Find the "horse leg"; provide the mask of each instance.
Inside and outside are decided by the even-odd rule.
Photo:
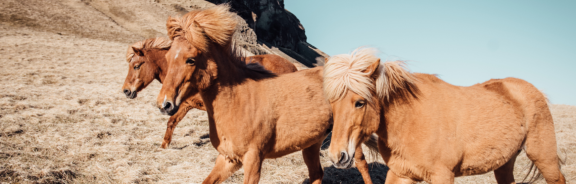
[[[322,183],[323,173],[324,175],[323,170],[320,161],[320,149],[322,145],[322,142],[320,142],[302,150],[304,161],[308,169],[309,173],[310,180],[310,184],[318,184]]]
[[[244,184],[254,184],[259,182],[261,172],[261,168],[264,157],[260,152],[259,150],[250,150],[245,154],[243,158],[244,172]]]
[[[528,157],[540,171],[548,184],[565,184],[566,182],[565,178],[561,172],[557,150],[555,132],[554,126],[551,114],[546,106],[541,112],[534,115],[535,120],[531,122],[526,139],[525,146],[525,150]]]
[[[169,121],[167,123],[167,127],[163,142],[161,146],[161,148],[165,149],[170,143],[172,138],[173,132],[178,123],[184,118],[188,111],[192,109],[192,107],[185,101],[182,105],[180,109],[174,115],[170,117]]]
[[[210,184],[221,183],[224,181],[229,177],[243,165],[237,161],[230,160],[226,159],[226,157],[220,154],[216,159],[216,163],[213,169],[206,179],[203,182],[203,184]]]
[[[428,183],[435,184],[442,184],[446,183],[453,184],[454,182],[454,177],[455,179],[454,173],[450,170],[446,168],[441,167],[437,167],[434,174],[430,176],[430,182]]]
[[[400,177],[394,173],[390,170],[388,170],[386,177],[385,183],[388,184],[411,184],[416,182],[411,179],[409,178],[404,178]]]
[[[514,173],[513,175],[515,161],[518,154],[515,154],[509,161],[499,168],[495,170],[494,171],[495,177],[498,183],[499,184],[515,184]]]
[[[362,176],[365,184],[372,184],[372,181],[369,172],[368,165],[365,159],[361,146],[359,146],[356,148],[355,155],[355,161],[357,169],[358,169]]]
[[[383,183],[390,184],[411,184],[416,182],[410,178],[404,178],[397,175],[390,169],[389,169],[387,173],[385,182]],[[386,146],[386,144],[382,138],[378,138],[377,142],[378,146],[378,149],[381,155],[385,162],[388,162],[390,158],[390,154],[391,150]]]

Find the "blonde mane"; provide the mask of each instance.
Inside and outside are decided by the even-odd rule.
[[[244,78],[249,78],[256,80],[277,76],[257,64],[246,64],[244,60],[244,54],[241,47],[232,40],[236,29],[238,19],[236,14],[229,11],[229,5],[217,5],[209,8],[191,11],[180,18],[176,17],[169,17],[166,24],[169,37],[173,40],[179,39],[183,39],[201,52],[206,53],[214,58],[214,62],[207,63],[208,67],[202,71],[206,72],[198,86],[201,89],[210,85],[211,77],[217,76],[221,81],[225,81],[230,84],[244,80]],[[243,74],[230,75],[230,71],[237,71]],[[219,70],[226,71],[222,73],[218,73]],[[240,70],[232,69],[233,67]]]
[[[350,54],[342,54],[331,57],[325,65],[324,72],[324,92],[327,99],[332,102],[340,99],[350,90],[368,100],[372,100],[373,94],[377,94],[380,100],[388,99],[391,94],[400,90],[412,90],[408,88],[414,87],[415,76],[407,70],[403,61],[394,61],[381,63],[375,72],[370,76],[366,71],[370,65],[379,60],[374,53],[378,52],[372,48],[358,48]]]
[[[204,52],[208,51],[208,44],[211,42],[216,44],[226,49],[231,43],[231,39],[235,31],[237,23],[235,16],[235,14],[229,11],[230,7],[227,5],[218,5],[209,8],[191,11],[180,18],[176,17],[169,17],[166,23],[168,35],[172,41],[175,37],[182,36],[195,47]]]
[[[159,37],[155,38],[151,38],[141,41],[137,42],[130,46],[129,46],[127,51],[126,58],[126,59],[129,64],[132,58],[135,54],[134,48],[142,50],[143,49],[155,48],[160,49],[169,49],[171,45],[172,41],[167,38],[163,37]]]

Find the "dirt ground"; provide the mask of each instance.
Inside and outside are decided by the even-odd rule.
[[[126,49],[133,40],[149,35],[157,35],[160,31],[148,31],[134,37],[128,30],[138,28],[122,28],[122,22],[111,24],[105,16],[85,15],[93,20],[91,24],[74,22],[63,17],[61,22],[39,24],[38,20],[52,16],[62,16],[58,13],[29,16],[9,16],[0,12],[0,182],[17,183],[194,183],[200,183],[212,169],[217,153],[207,138],[208,126],[206,113],[198,110],[191,111],[175,130],[173,141],[169,149],[159,149],[168,117],[160,114],[154,105],[157,93],[161,86],[157,81],[153,83],[133,100],[127,99],[120,90],[127,71],[127,64],[124,58]],[[550,105],[554,117],[560,156],[566,159],[563,171],[569,181],[576,180],[576,107],[565,105]],[[307,169],[299,152],[281,158],[265,160],[260,183],[307,183]],[[357,169],[340,170],[330,166],[325,149],[322,153],[322,162],[325,172],[324,183],[363,183]],[[387,167],[375,158],[369,158],[373,181],[383,184]],[[496,183],[492,173],[482,175],[458,178],[456,183]],[[4,10],[14,6],[10,11],[33,12],[16,6],[20,2],[38,3],[33,7],[42,7],[46,1],[16,1],[8,0],[0,10]],[[515,173],[518,181],[522,180],[529,162],[523,153],[518,159]],[[240,183],[243,178],[243,170],[239,170],[224,183]],[[75,25],[88,31],[76,32],[71,28],[62,29],[58,27]],[[104,6],[97,6],[99,1],[81,1],[92,3],[100,11],[109,10]],[[93,9],[84,10],[79,7],[78,12],[97,11]],[[61,1],[77,6],[78,2]],[[154,25],[150,30],[162,29]],[[89,30],[90,26],[101,27]],[[108,39],[111,35],[118,35],[114,38]],[[57,8],[53,12],[62,12]]]
[[[168,117],[160,114],[154,104],[155,96],[162,85],[155,81],[134,100],[127,99],[120,90],[127,71],[127,64],[123,58],[127,43],[63,35],[1,25],[0,30],[0,140],[0,182],[46,183],[54,181],[80,183],[124,183],[141,182],[164,183],[200,183],[210,172],[217,154],[207,138],[208,128],[206,112],[192,110],[176,129],[173,142],[169,149],[159,149]],[[563,158],[568,158],[562,170],[569,181],[576,179],[576,143],[575,139],[576,107],[565,105],[552,105],[551,109],[555,119],[559,149]],[[261,183],[305,183],[308,177],[306,167],[299,152],[282,158],[265,161]],[[339,170],[332,167],[323,151],[322,160],[325,171],[325,183],[363,183],[357,169]],[[382,183],[385,178],[386,166],[371,158],[371,174],[375,182]],[[484,175],[458,178],[457,183],[496,183],[492,173]],[[521,180],[528,162],[526,156],[518,157],[516,177]],[[225,183],[237,183],[243,180],[243,171],[239,170]]]

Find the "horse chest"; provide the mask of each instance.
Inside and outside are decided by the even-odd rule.
[[[394,155],[390,153],[388,153],[388,158],[383,159],[388,160],[386,163],[390,169],[396,173],[397,174],[408,178],[412,178],[412,179],[421,181],[427,179],[425,178],[427,169],[421,165],[420,166],[417,162],[413,162],[409,159],[404,158],[400,155]]]
[[[259,131],[247,130],[246,127],[238,126],[229,126],[227,127],[219,127],[210,133],[211,139],[215,147],[219,152],[221,154],[231,159],[239,159],[251,148],[260,147],[265,144],[266,131]]]
[[[241,156],[242,158],[243,153],[239,147],[235,145],[233,141],[228,137],[224,136],[214,136],[213,138],[211,133],[211,140],[212,142],[215,147],[221,155],[225,156],[226,159],[230,161],[241,161]],[[213,139],[215,140],[213,142],[212,139]]]

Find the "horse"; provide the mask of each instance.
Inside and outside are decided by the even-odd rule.
[[[329,150],[329,156],[336,168],[347,168],[352,164],[351,155],[359,144],[374,132],[379,136],[378,143],[379,152],[390,169],[387,174],[386,183],[413,183],[417,181],[426,181],[430,183],[454,183],[454,177],[479,174],[493,171],[499,184],[515,183],[513,174],[514,164],[517,156],[523,148],[528,157],[540,172],[548,183],[565,183],[565,178],[561,172],[557,150],[553,120],[545,96],[533,85],[523,80],[516,78],[494,79],[467,87],[455,86],[443,81],[434,75],[409,72],[403,61],[381,62],[375,55],[375,49],[360,48],[349,54],[332,56],[325,65],[323,90],[334,112],[334,127]]]
[[[133,99],[137,97],[137,93],[145,88],[155,79],[162,83],[164,80],[168,68],[165,56],[171,44],[171,40],[163,37],[158,37],[140,41],[130,46],[127,51],[126,59],[129,64],[128,73],[122,88],[127,98]],[[167,148],[171,141],[174,130],[178,123],[182,120],[189,110],[194,108],[206,111],[200,95],[196,92],[191,92],[192,95],[183,102],[181,109],[172,115],[167,123],[167,129],[162,143],[160,148]],[[245,59],[246,64],[255,63],[262,65],[266,69],[276,74],[288,73],[297,71],[296,67],[288,60],[276,55],[269,54],[247,57]]]
[[[241,54],[231,40],[236,27],[235,14],[229,11],[228,5],[218,5],[205,9],[192,11],[179,18],[170,16],[167,21],[168,34],[173,41],[171,48],[166,55],[169,70],[157,99],[159,109],[168,113],[178,111],[181,101],[186,98],[189,90],[198,91],[204,102],[209,119],[210,142],[219,153],[214,168],[203,183],[221,183],[239,168],[244,167],[244,183],[259,183],[262,161],[267,158],[277,158],[301,150],[310,175],[310,183],[317,184],[322,182],[323,172],[320,162],[320,150],[323,141],[330,132],[332,123],[331,109],[322,92],[322,67],[304,70],[292,73],[277,75],[264,70],[260,65],[250,64],[246,65],[241,59]],[[357,148],[357,165],[366,183],[371,183],[366,162],[363,157],[362,148]]]
[[[264,68],[277,74],[290,73],[298,71],[295,65],[290,62],[286,59],[280,56],[272,54],[267,54],[269,55],[255,55],[257,56],[246,57],[245,62],[247,64],[256,63],[254,64],[259,64],[264,67]]]

